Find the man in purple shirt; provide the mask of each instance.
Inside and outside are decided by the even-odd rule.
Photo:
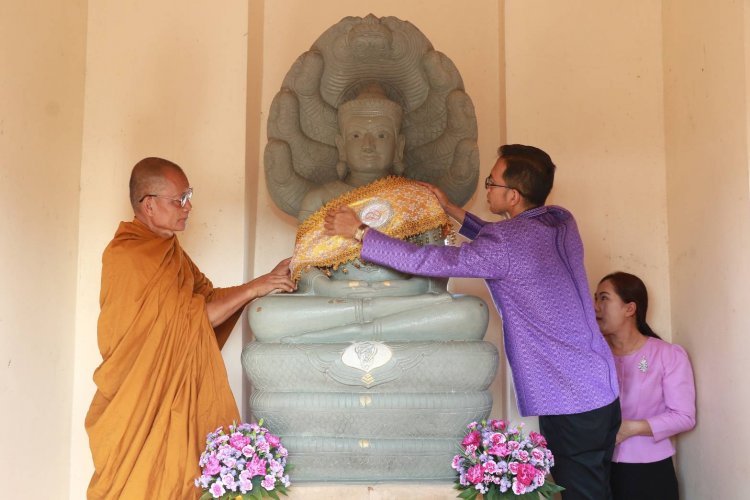
[[[503,323],[504,343],[516,390],[518,407],[522,416],[539,415],[540,428],[555,456],[554,479],[565,488],[564,499],[611,499],[609,488],[609,467],[620,422],[617,378],[610,349],[599,332],[583,263],[583,247],[573,215],[561,207],[544,205],[553,183],[555,167],[548,154],[538,148],[522,145],[505,145],[500,148],[498,159],[485,183],[490,212],[510,218],[490,224],[452,203],[440,189],[427,184],[447,213],[462,224],[460,233],[472,240],[457,247],[419,246],[389,237],[362,224],[353,210],[345,206],[329,213],[326,219],[326,232],[363,241],[361,259],[413,274],[436,277],[475,277],[485,279]]]

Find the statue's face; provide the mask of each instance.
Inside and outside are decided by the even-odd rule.
[[[343,125],[343,136],[346,162],[352,172],[387,173],[393,164],[398,140],[394,122],[391,117],[382,115],[376,116],[370,116],[350,115]]]

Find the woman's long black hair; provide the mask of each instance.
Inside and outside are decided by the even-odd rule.
[[[651,328],[646,321],[646,315],[648,307],[648,293],[645,285],[641,279],[632,274],[618,271],[607,275],[599,282],[609,281],[617,294],[625,304],[632,302],[636,304],[636,325],[640,333],[646,336],[661,339]]]

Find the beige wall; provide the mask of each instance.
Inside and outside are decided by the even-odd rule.
[[[80,205],[79,272],[72,440],[70,498],[83,498],[92,469],[83,421],[94,390],[91,376],[100,361],[96,340],[101,253],[120,221],[133,218],[127,197],[128,176],[134,163],[145,156],[163,156],[183,166],[195,191],[189,228],[179,237],[186,250],[218,287],[242,282],[246,271],[244,239],[247,222],[245,215],[245,122],[247,39],[247,3],[243,0],[218,3],[206,1],[185,3],[174,0],[156,2],[93,2],[89,5],[86,84]],[[241,375],[237,362],[241,339],[237,334],[229,341],[227,367],[235,394],[241,394]]]
[[[0,205],[2,213],[0,248],[3,284],[0,305],[0,403],[0,427],[3,431],[3,450],[0,454],[0,469],[5,472],[2,497],[17,498],[42,481],[59,492],[67,491],[70,441],[77,266],[78,196],[81,149],[81,132],[85,46],[86,2],[69,0],[37,0],[25,2],[3,2],[0,8]]]
[[[746,498],[745,484],[750,463],[744,454],[728,460],[727,450],[743,450],[750,447],[750,400],[746,386],[745,368],[750,364],[750,319],[748,315],[750,271],[750,204],[748,186],[748,83],[747,76],[748,2],[715,2],[707,0],[687,2],[664,1],[664,26],[667,194],[669,219],[673,338],[689,350],[695,371],[698,400],[698,429],[679,440],[678,452],[683,489],[689,498]],[[705,470],[715,467],[720,470],[718,479],[706,481]]]
[[[742,392],[742,367],[748,364],[748,248],[750,241],[748,153],[748,2],[664,2],[485,0],[472,2],[384,0],[360,12],[343,0],[191,2],[99,2],[38,0],[30,2],[5,2],[0,9],[0,198],[6,217],[0,251],[6,284],[0,309],[2,427],[30,431],[8,433],[9,449],[0,463],[15,479],[5,489],[13,497],[38,478],[27,466],[43,449],[51,467],[44,479],[81,499],[92,470],[83,420],[94,389],[90,378],[100,359],[96,347],[100,254],[119,222],[131,217],[125,190],[131,165],[145,155],[162,155],[184,165],[197,192],[189,229],[180,237],[187,250],[217,285],[229,285],[263,272],[290,252],[296,224],[271,204],[261,169],[268,107],[290,65],[326,29],[346,15],[390,15],[409,20],[454,61],[477,108],[482,175],[489,171],[499,142],[528,142],[548,149],[560,168],[551,200],[576,213],[587,250],[586,263],[592,285],[604,273],[620,268],[643,276],[652,294],[651,322],[658,331],[687,347],[695,366],[699,407],[699,429],[678,440],[680,473],[685,499],[738,498],[747,462],[740,451],[750,444],[750,401]],[[244,408],[239,357],[243,336],[235,334],[224,352],[235,396]],[[494,385],[496,400],[493,416],[516,416],[502,373]],[[481,282],[460,280],[453,289],[487,297]],[[488,217],[481,191],[468,207]],[[495,315],[487,338],[499,343],[499,324]],[[706,464],[711,464],[713,480],[704,481]],[[730,457],[731,446],[740,450],[739,460]]]

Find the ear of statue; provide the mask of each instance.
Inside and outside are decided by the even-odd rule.
[[[338,133],[335,137],[335,142],[338,152],[338,161],[336,166],[336,170],[339,180],[343,180],[348,173],[348,168],[346,162],[345,146],[345,142],[343,136]]]
[[[399,176],[403,174],[405,170],[405,166],[403,161],[405,146],[405,137],[402,133],[397,136],[395,151],[394,150],[393,169],[394,173]]]

